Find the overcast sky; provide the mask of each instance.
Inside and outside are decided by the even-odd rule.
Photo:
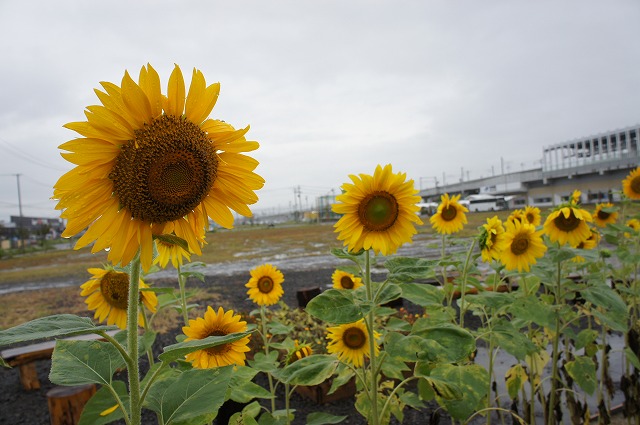
[[[221,81],[221,94],[212,115],[237,127],[252,126],[247,138],[261,142],[261,148],[252,154],[261,162],[257,172],[267,180],[254,211],[278,207],[287,208],[294,202],[294,187],[300,186],[302,205],[313,205],[317,196],[337,191],[349,174],[372,173],[376,165],[390,163],[424,188],[461,179],[461,174],[472,179],[500,172],[502,158],[507,172],[531,166],[541,159],[543,146],[640,123],[640,1],[481,1],[477,0],[407,1],[337,0],[137,1],[0,0],[0,221],[18,214],[17,173],[20,180],[24,216],[58,217],[50,199],[54,182],[72,166],[61,158],[57,146],[78,136],[61,125],[84,119],[83,108],[99,103],[93,91],[102,80],[120,84],[125,68],[136,78],[141,67],[149,61],[160,74],[164,92],[173,63],[180,64],[188,84],[193,67],[202,70],[208,83]]]

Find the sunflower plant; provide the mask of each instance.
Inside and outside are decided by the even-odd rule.
[[[142,380],[138,358],[145,351],[138,348],[145,343],[138,334],[140,297],[140,274],[153,266],[154,240],[177,242],[186,252],[200,255],[210,218],[225,228],[233,227],[233,212],[251,217],[249,206],[259,200],[255,192],[264,186],[264,179],[254,172],[259,162],[245,154],[258,148],[259,143],[245,139],[249,127],[237,129],[223,120],[209,118],[219,96],[220,83],[207,85],[202,71],[194,69],[187,92],[181,68],[175,65],[163,94],[159,75],[151,65],[141,67],[137,83],[126,70],[119,85],[105,81],[95,92],[100,102],[85,109],[85,120],[64,125],[80,136],[61,145],[62,156],[76,166],[57,180],[52,194],[68,226],[62,236],[70,237],[84,232],[75,245],[77,249],[92,244],[92,253],[108,249],[108,260],[115,265],[129,269],[125,340],[117,340],[106,333],[117,326],[95,324],[89,319],[66,314],[46,317],[0,332],[0,346],[49,337],[60,337],[96,333],[107,341],[58,340],[52,359],[51,382],[60,385],[98,384],[102,387],[85,407],[83,420],[89,423],[122,419],[129,425],[140,425],[142,407],[156,412],[160,423],[204,423],[214,418],[219,407],[228,396],[228,388],[239,383],[234,378],[232,365],[212,368],[170,367],[196,352],[223,352],[245,340],[252,333],[239,326],[228,326],[226,334],[191,331],[190,340],[165,347],[155,364]],[[128,385],[113,379],[115,371],[127,368]],[[192,325],[201,330],[209,329],[197,321]],[[210,312],[203,323],[213,323]],[[106,309],[96,304],[101,316]],[[221,320],[234,321],[224,313]],[[204,364],[203,355],[197,365]]]

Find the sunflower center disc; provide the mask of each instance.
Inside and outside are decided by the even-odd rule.
[[[353,289],[354,285],[354,283],[352,279],[348,276],[343,276],[340,281],[341,286],[346,289]]]
[[[450,221],[454,220],[457,214],[457,209],[453,206],[449,205],[444,208],[443,208],[441,212],[441,216],[444,221]]]
[[[352,327],[344,331],[342,338],[344,344],[351,349],[357,349],[361,348],[365,345],[366,341],[366,337],[363,331],[359,328]]]
[[[533,224],[535,218],[533,214],[528,214],[526,215],[526,219],[529,223]]]
[[[101,278],[100,287],[101,293],[108,304],[113,307],[123,310],[127,310],[128,304],[128,298],[129,278],[127,274],[113,271],[109,271]]]
[[[601,210],[599,211],[598,212],[597,217],[602,220],[607,220],[610,216],[611,214]]]
[[[116,164],[109,177],[113,181],[114,191],[122,207],[129,210],[133,218],[154,223],[162,223],[176,220],[190,213],[208,194],[217,176],[218,158],[215,151],[206,134],[196,124],[179,117],[163,115],[141,129],[135,131],[135,139],[128,142],[123,146],[116,160]]]
[[[630,183],[630,187],[635,194],[640,194],[640,176],[633,178],[631,182]]]
[[[223,344],[205,349],[205,351],[209,354],[217,354],[229,351],[229,349],[228,344]],[[224,336],[228,334],[222,330],[218,329],[216,329],[209,333],[206,337],[213,336]]]
[[[359,216],[364,227],[370,231],[384,231],[394,224],[399,214],[399,209],[397,201],[390,193],[379,191],[369,195],[360,203],[358,211]]]
[[[511,245],[511,252],[515,255],[521,255],[527,252],[529,245],[529,239],[527,235],[523,234],[518,234],[514,239]]]
[[[572,210],[567,218],[562,212],[554,219],[554,223],[556,227],[561,231],[566,232],[570,232],[576,229],[580,224],[581,220],[577,218]]]
[[[259,279],[259,280],[257,284],[257,287],[259,291],[266,294],[270,293],[273,289],[274,287],[274,283],[272,279],[268,276],[264,276]]]

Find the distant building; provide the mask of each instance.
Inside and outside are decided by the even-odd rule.
[[[23,239],[27,240],[46,239],[55,239],[60,236],[65,227],[61,218],[48,218],[11,216],[9,223],[0,223],[0,240],[8,240],[12,242],[12,247],[18,246],[18,242]]]

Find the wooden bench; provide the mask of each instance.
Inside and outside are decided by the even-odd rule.
[[[18,366],[19,368],[20,380],[25,390],[30,390],[39,389],[41,385],[36,370],[36,361],[38,360],[51,358],[56,341],[52,340],[19,347],[2,350],[0,355],[8,365],[13,367]],[[71,340],[105,340],[97,334],[85,334],[67,338]],[[115,335],[120,329],[106,332],[111,336]]]

